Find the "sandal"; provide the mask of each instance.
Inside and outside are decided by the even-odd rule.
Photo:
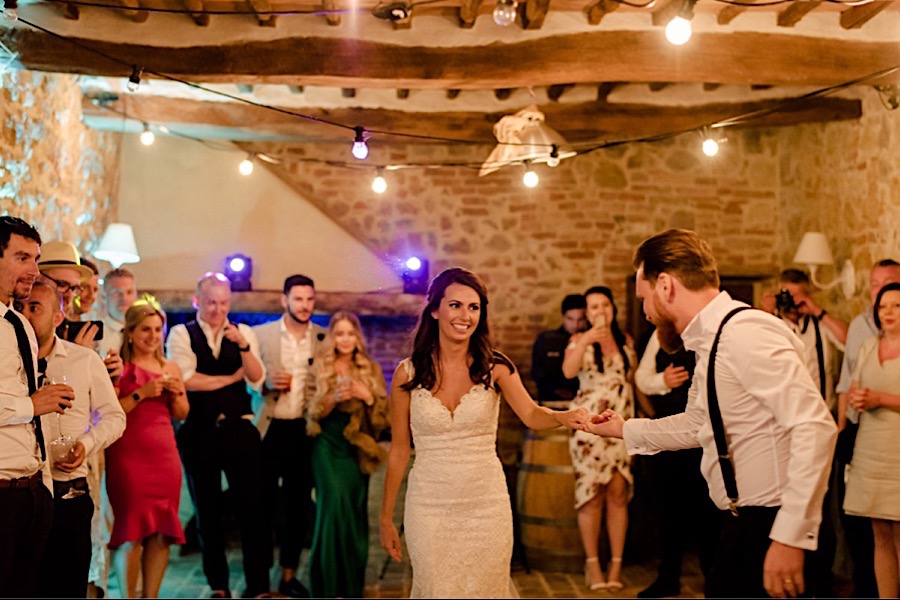
[[[611,592],[616,592],[621,591],[624,587],[624,583],[619,580],[609,580],[605,585],[605,589]],[[621,576],[621,569],[622,557],[615,557],[610,559],[611,563],[620,563],[620,578]]]
[[[589,590],[594,591],[606,589],[608,584],[604,581],[594,582],[592,584],[589,574],[588,569],[588,565],[594,563],[599,563],[599,559],[596,557],[592,557],[585,560],[585,585]]]

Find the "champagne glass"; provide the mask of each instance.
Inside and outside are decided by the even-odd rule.
[[[54,463],[62,463],[72,461],[72,452],[77,441],[72,437],[63,433],[60,413],[56,413],[59,432],[58,437],[49,443],[51,457]],[[62,499],[71,499],[84,494],[85,490],[77,490],[71,487],[65,495],[61,496]],[[59,384],[70,385],[68,378],[64,374],[59,377],[51,379],[50,384]]]

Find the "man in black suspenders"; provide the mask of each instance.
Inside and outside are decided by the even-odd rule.
[[[716,260],[707,242],[691,231],[670,229],[645,240],[635,253],[636,291],[649,321],[656,325],[661,346],[671,352],[683,347],[696,353],[696,367],[685,412],[662,419],[632,419],[626,422],[611,410],[595,417],[588,429],[596,434],[623,438],[631,454],[654,454],[661,451],[700,447],[704,450],[701,467],[711,498],[721,512],[722,534],[705,590],[707,597],[793,597],[806,594],[805,551],[816,550],[821,511],[838,430],[801,358],[802,344],[779,319],[732,299],[726,292],[720,292]]]

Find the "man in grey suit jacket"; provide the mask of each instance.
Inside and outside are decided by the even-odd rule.
[[[315,303],[314,280],[302,275],[292,275],[285,280],[281,302],[284,309],[282,318],[253,328],[259,342],[261,358],[266,368],[267,376],[263,390],[265,401],[257,423],[262,438],[266,470],[268,505],[274,512],[273,522],[280,547],[280,564],[283,572],[278,592],[289,597],[308,597],[308,593],[296,577],[301,552],[311,530],[313,511],[311,496],[313,481],[310,459],[312,439],[306,435],[305,410],[311,398],[306,397],[306,379],[319,346],[325,340],[325,330],[311,321]]]

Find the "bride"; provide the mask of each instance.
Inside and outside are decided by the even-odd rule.
[[[394,372],[390,400],[392,440],[388,459],[380,521],[381,543],[395,561],[401,560],[401,541],[392,517],[402,478],[411,453],[411,440],[415,442],[416,458],[408,478],[404,524],[413,572],[411,597],[501,597],[518,596],[509,575],[513,539],[511,507],[504,474],[495,448],[500,392],[522,421],[531,429],[549,429],[560,425],[581,430],[589,417],[585,408],[556,412],[534,403],[510,360],[492,348],[488,325],[487,294],[479,277],[462,268],[450,268],[433,279],[414,339],[412,358],[403,360]]]

